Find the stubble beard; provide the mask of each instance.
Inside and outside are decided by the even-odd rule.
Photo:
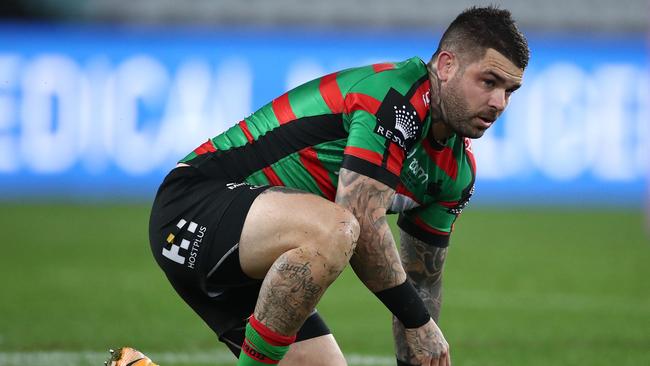
[[[471,112],[466,100],[462,94],[457,78],[453,78],[447,86],[448,87],[440,89],[441,97],[440,102],[441,106],[442,118],[443,123],[456,134],[462,137],[466,137],[474,139],[479,138],[484,134],[484,130],[472,127],[472,119],[477,116]]]

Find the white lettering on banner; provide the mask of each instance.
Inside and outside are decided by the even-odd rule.
[[[9,173],[24,170],[39,173],[64,173],[78,164],[90,174],[100,174],[113,164],[130,175],[145,174],[155,170],[166,169],[178,159],[209,137],[216,135],[251,111],[252,89],[252,73],[247,62],[236,57],[221,61],[216,68],[205,59],[189,59],[181,63],[173,74],[156,58],[146,55],[133,56],[116,65],[103,56],[92,58],[82,68],[70,57],[63,55],[40,55],[27,60],[13,54],[0,54],[0,172]]]
[[[192,59],[182,64],[179,68],[175,82],[172,86],[169,99],[168,118],[173,121],[183,121],[183,125],[178,127],[178,134],[186,135],[170,146],[174,148],[171,152],[178,157],[186,154],[208,138],[209,132],[213,132],[204,124],[205,116],[211,116],[216,121],[223,121],[224,124],[229,122],[221,119],[228,117],[218,113],[210,113],[209,106],[220,105],[228,101],[211,100],[212,78],[209,62],[199,59]],[[216,85],[224,85],[223,81],[218,80]],[[236,119],[230,119],[231,123]]]
[[[20,162],[16,153],[18,147],[17,142],[14,136],[13,130],[17,124],[17,97],[15,90],[17,85],[21,60],[20,55],[9,54],[4,55],[0,55],[0,173],[12,172],[18,170],[20,166]]]
[[[223,131],[227,128],[233,125],[252,112],[253,80],[252,71],[249,64],[246,60],[237,58],[232,58],[222,62],[216,76],[216,81],[214,84],[214,90],[210,93],[208,118],[204,120],[204,124],[198,131],[200,137],[195,141],[201,143],[206,141],[206,132],[211,137]],[[190,141],[190,150],[185,148],[182,153],[183,155],[199,145],[194,141]]]
[[[68,57],[60,55],[41,55],[28,64],[22,72],[22,80],[21,87],[23,95],[20,116],[22,120],[20,140],[20,153],[24,163],[36,172],[49,173],[62,172],[70,169],[77,159],[77,148],[75,144],[78,138],[78,130],[80,123],[80,101],[81,93],[79,76],[80,72],[76,63]]]
[[[115,107],[114,93],[109,92],[114,89],[114,79],[110,62],[107,57],[98,57],[89,61],[81,78],[81,86],[84,97],[81,106],[81,123],[79,127],[79,139],[78,146],[82,167],[90,174],[100,174],[113,162],[109,154],[111,144],[114,138],[113,117]]]
[[[139,145],[128,149],[116,149],[116,161],[130,174],[144,174],[168,165],[169,160],[178,160],[209,137],[214,136],[250,112],[252,95],[252,78],[250,69],[247,63],[239,59],[230,59],[221,63],[217,73],[212,77],[209,64],[204,60],[192,59],[181,65],[175,79],[171,84],[160,88],[168,95],[152,95],[151,109],[155,111],[163,110],[162,117],[157,121],[143,121],[137,109],[127,114],[131,119],[131,127],[125,131],[127,137],[135,140]],[[163,65],[156,65],[159,81],[163,80]],[[123,147],[126,143],[119,136],[113,141]],[[143,72],[145,64],[133,69],[134,72]],[[119,116],[114,116],[114,126],[120,126]],[[123,90],[119,83],[114,90],[119,96],[119,91]],[[144,125],[139,131],[135,129],[136,122]],[[129,99],[133,103],[139,99],[138,94]],[[155,85],[155,75],[151,75],[150,82]],[[164,79],[166,84],[170,82],[165,72]],[[121,81],[128,84],[130,77]],[[125,110],[118,105],[117,110]],[[146,90],[150,94],[154,90]]]
[[[600,180],[625,182],[639,180],[648,174],[648,124],[650,120],[647,71],[629,64],[615,65],[601,65],[589,73],[573,64],[555,63],[535,74],[527,75],[524,87],[514,95],[508,110],[497,123],[501,124],[499,132],[490,131],[474,144],[479,166],[480,179],[497,180],[513,177],[524,177],[538,172],[552,180],[563,181],[590,174]]]
[[[636,86],[640,75],[633,69],[625,65],[603,65],[594,76],[595,85],[606,86],[598,89],[599,93],[590,108],[598,109],[598,115],[592,116],[600,120],[599,128],[600,132],[597,144],[599,150],[596,158],[598,163],[593,165],[594,174],[606,180],[630,181],[637,177],[634,147],[640,145],[642,137],[637,135],[634,124],[638,122],[634,118],[638,111],[637,94],[639,90]],[[621,121],[621,123],[610,123],[610,121]]]
[[[638,77],[636,90],[638,97],[637,101],[638,109],[636,115],[632,118],[636,123],[636,130],[632,129],[631,133],[635,134],[638,140],[633,158],[637,163],[634,170],[640,172],[646,171],[646,180],[649,182],[648,187],[650,189],[650,112],[650,68]],[[650,190],[649,190],[648,198],[650,201]]]
[[[173,133],[174,124],[164,117],[164,107],[167,100],[170,88],[170,77],[164,66],[154,58],[147,56],[136,56],[121,64],[116,73],[114,88],[116,113],[113,122],[115,136],[111,143],[110,150],[118,166],[128,173],[135,174],[142,174],[150,171],[159,166],[166,157],[166,153],[174,143]],[[155,111],[158,116],[162,109],[162,118],[155,120],[145,114]]]
[[[251,112],[253,78],[249,60],[238,58],[222,59],[216,64],[206,58],[186,58],[172,68],[154,55],[134,55],[118,62],[99,55],[80,62],[66,55],[43,54],[28,58],[15,54],[0,54],[0,174],[35,173],[64,173],[74,169],[83,169],[85,174],[101,174],[113,166],[130,175],[138,175],[167,169],[176,161],[208,138],[221,132]],[[605,181],[628,182],[639,181],[648,174],[650,125],[650,82],[647,70],[632,64],[598,64],[588,68],[564,61],[528,71],[523,89],[514,94],[508,110],[495,128],[474,144],[479,166],[479,179],[500,180],[537,174],[552,180],[561,181],[587,177]],[[286,84],[290,87],[328,72],[318,59],[301,59],[289,67]]]
[[[528,132],[527,137],[530,156],[533,164],[548,176],[555,180],[569,180],[582,174],[587,167],[593,153],[593,145],[588,143],[599,123],[586,107],[586,93],[592,92],[590,83],[583,70],[571,64],[557,64],[544,71],[534,82],[531,86],[528,105],[531,112],[528,117]]]

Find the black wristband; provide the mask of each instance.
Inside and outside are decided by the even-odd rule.
[[[416,366],[409,363],[402,361],[397,358],[396,357],[397,365],[398,366]]]
[[[401,284],[392,288],[380,291],[375,294],[380,300],[403,325],[407,328],[417,328],[427,323],[430,319],[430,315],[423,302],[419,296],[414,286],[408,280]]]

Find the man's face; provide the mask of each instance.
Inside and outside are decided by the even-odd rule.
[[[523,70],[514,65],[509,59],[493,49],[488,49],[482,59],[464,65],[460,64],[453,76],[446,82],[442,83],[440,91],[443,114],[443,121],[448,128],[459,135],[471,138],[480,138],[506,108],[511,93],[521,86],[523,74]],[[461,59],[456,58],[461,64]]]

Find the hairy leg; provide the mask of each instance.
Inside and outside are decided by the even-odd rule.
[[[277,259],[265,277],[258,299],[255,311],[255,317],[270,328],[282,334],[295,334],[307,317],[313,310],[325,290],[344,268],[344,264],[328,265],[322,260],[321,255],[317,249],[305,247],[299,247],[286,252]]]

